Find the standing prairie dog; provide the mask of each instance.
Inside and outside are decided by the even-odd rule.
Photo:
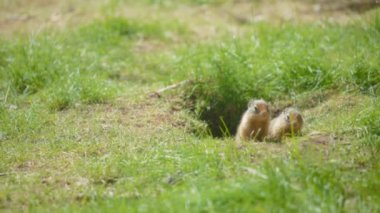
[[[267,137],[270,120],[270,113],[268,104],[264,100],[260,99],[261,100],[251,100],[248,105],[248,108],[243,115],[237,130],[236,137],[236,141],[247,140],[252,139],[262,141],[266,135]]]
[[[299,134],[301,131],[303,124],[303,119],[301,114],[296,109],[292,108],[286,108],[279,116],[271,120],[269,128],[269,139],[279,140],[283,137],[288,135]]]

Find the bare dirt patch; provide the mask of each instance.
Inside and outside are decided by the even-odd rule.
[[[86,4],[86,5],[79,1],[74,2],[54,1],[41,0],[33,1],[26,1],[23,0],[19,1],[10,1],[7,3],[0,4],[0,35],[5,36],[10,36],[15,33],[37,33],[46,29],[56,29],[60,30],[75,26],[85,23],[99,16],[98,12],[93,12],[95,8],[99,7],[99,3]]]
[[[108,14],[134,19],[149,20],[171,20],[175,19],[188,25],[196,38],[204,40],[212,39],[224,32],[230,33],[234,35],[238,35],[244,31],[243,25],[251,24],[259,22],[269,22],[280,23],[284,21],[301,22],[312,22],[326,20],[341,23],[345,23],[357,17],[362,13],[366,12],[379,6],[378,2],[374,0],[350,1],[345,2],[337,1],[263,1],[234,1],[220,5],[203,5],[199,6],[189,5],[183,5],[169,8],[152,5],[143,5],[127,3],[120,3],[113,9],[108,8],[104,2],[96,1],[89,5],[79,1],[74,1],[66,2],[40,0],[36,1],[18,1],[12,4],[10,3],[1,5],[0,12],[0,33],[3,35],[10,35],[15,32],[35,32],[46,28],[61,29],[80,25],[96,18],[101,18]],[[149,49],[151,45],[145,45],[140,43],[141,50]]]
[[[160,99],[147,97],[142,98],[120,97],[114,103],[102,104],[87,106],[79,106],[76,108],[61,112],[62,120],[61,122],[65,122],[70,119],[71,116],[77,116],[76,119],[80,138],[92,137],[90,135],[97,131],[102,131],[102,136],[109,136],[109,134],[114,134],[119,135],[123,132],[127,132],[131,136],[148,138],[157,135],[164,134],[174,129],[186,129],[187,123],[186,119],[182,116],[182,112],[177,110],[173,110],[169,99],[164,100]]]

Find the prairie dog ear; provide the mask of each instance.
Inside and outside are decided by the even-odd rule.
[[[256,101],[252,99],[252,101],[251,99],[248,103],[248,106],[246,107],[250,108],[254,107],[256,105]]]

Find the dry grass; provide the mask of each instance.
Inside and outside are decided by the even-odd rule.
[[[113,15],[120,16],[132,19],[150,20],[164,20],[175,19],[180,22],[188,24],[197,39],[208,40],[218,36],[222,32],[239,35],[244,28],[242,25],[247,25],[262,22],[280,23],[285,21],[302,22],[311,22],[328,20],[333,22],[346,23],[353,19],[359,18],[361,15],[354,10],[365,6],[350,4],[344,7],[331,3],[318,3],[310,4],[310,2],[298,1],[285,1],[257,2],[242,1],[226,3],[218,6],[210,5],[199,6],[183,5],[176,7],[170,7],[163,9],[160,7],[148,5],[134,4],[111,6],[114,4],[100,1],[94,1],[90,4],[84,3],[80,1],[71,1],[67,2],[57,1],[37,0],[39,1],[29,1],[5,2],[0,8],[1,13],[0,18],[0,33],[8,36],[16,32],[24,32],[22,33],[41,31],[45,29],[65,29],[89,22],[91,20],[104,17],[106,15]]]
[[[14,93],[0,104],[0,115],[8,123],[0,123],[0,211],[97,211],[150,212],[154,211],[193,212],[253,211],[310,212],[379,211],[379,173],[378,148],[370,146],[377,133],[367,134],[368,122],[376,122],[365,113],[377,114],[373,104],[378,103],[377,98],[356,90],[315,90],[293,95],[291,100],[273,100],[274,109],[278,111],[289,105],[299,106],[305,119],[304,135],[285,139],[282,143],[254,142],[237,147],[232,137],[214,138],[206,134],[205,124],[195,118],[194,114],[183,105],[183,90],[171,90],[160,97],[152,97],[150,93],[165,85],[191,77],[189,73],[199,68],[186,57],[198,52],[191,48],[199,48],[199,52],[208,52],[214,41],[229,42],[226,38],[246,36],[258,22],[275,27],[288,23],[282,30],[290,32],[277,45],[281,46],[288,43],[287,37],[306,29],[309,23],[332,22],[344,25],[352,20],[365,19],[366,15],[359,14],[366,9],[352,10],[350,4],[344,7],[320,1],[237,1],[220,4],[187,4],[177,3],[170,6],[111,1],[94,1],[90,4],[79,0],[65,1],[41,0],[31,1],[20,0],[0,2],[0,33],[6,42],[24,38],[41,31],[48,35],[63,32],[61,37],[44,46],[43,39],[39,43],[45,48],[69,44],[59,42],[72,39],[69,30],[99,19],[105,19],[106,23],[96,22],[85,29],[90,41],[97,32],[104,33],[99,40],[87,43],[82,53],[100,64],[96,69],[104,68],[103,72],[116,71],[105,77],[106,85],[99,85],[92,77],[84,80],[94,83],[88,88],[102,91],[108,84],[117,87],[117,98],[94,103],[74,99],[66,108],[50,109],[46,101],[52,94],[60,97],[60,93],[44,93],[47,89],[60,89],[62,85],[51,88],[49,84],[32,94]],[[35,47],[30,49],[30,56],[20,59],[21,64],[33,58],[35,67],[41,63]],[[92,63],[66,60],[71,66],[92,67]],[[232,44],[230,49],[220,49],[220,53],[245,55],[245,51],[236,52]],[[213,57],[206,58],[201,55],[194,61],[206,65]],[[233,62],[225,65],[233,70],[241,67]],[[264,52],[272,52],[272,44],[269,40]],[[263,36],[277,36],[276,32],[263,32]],[[57,51],[52,59],[58,61],[61,52]],[[104,24],[105,32],[96,28],[98,24]],[[139,19],[153,24],[139,25]],[[123,34],[129,26],[135,32]],[[16,67],[22,79],[23,67]],[[76,83],[80,86],[84,79],[74,79]],[[50,68],[50,61],[44,61],[46,69]],[[0,58],[0,69],[6,61]],[[0,50],[0,57],[9,47]],[[51,55],[49,50],[39,54]],[[85,42],[73,39],[74,44]],[[1,88],[0,95],[8,93]],[[301,55],[293,55],[294,59],[299,59]],[[119,16],[123,19],[106,19]],[[22,56],[23,51],[13,50]],[[179,72],[174,65],[182,66]],[[66,58],[74,57],[68,52]],[[290,26],[300,24],[297,29]],[[304,47],[295,45],[300,51]],[[38,70],[29,74],[33,77]],[[300,40],[307,45],[308,40]],[[8,85],[1,81],[0,86]]]

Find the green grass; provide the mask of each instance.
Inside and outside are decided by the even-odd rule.
[[[184,63],[179,63],[178,69],[182,72],[186,70],[190,70],[195,83],[188,88],[188,99],[195,100],[195,111],[203,119],[209,121],[215,135],[221,135],[218,127],[222,125],[219,118],[221,115],[228,124],[228,128],[234,132],[243,110],[247,109],[246,104],[252,97],[265,99],[271,101],[289,99],[297,100],[297,96],[307,93],[333,89],[337,91],[343,91],[359,89],[364,93],[378,95],[380,78],[378,80],[380,64],[378,60],[379,56],[380,44],[378,28],[378,23],[373,21],[369,23],[356,23],[348,26],[330,25],[299,25],[285,24],[280,27],[273,27],[266,25],[253,26],[253,30],[242,38],[209,44],[194,48],[187,57],[183,57]]]
[[[175,23],[143,23],[122,18],[108,18],[102,21],[97,21],[72,32],[34,35],[27,38],[16,40],[14,44],[8,45],[4,43],[2,47],[3,61],[1,62],[2,82],[8,82],[3,85],[4,91],[9,87],[11,96],[41,94],[42,98],[53,109],[63,109],[69,107],[78,102],[89,103],[101,103],[114,96],[117,84],[108,82],[113,78],[117,78],[122,70],[135,66],[136,61],[128,60],[136,56],[132,55],[131,50],[134,41],[138,39],[156,39],[166,40],[164,33],[167,28],[180,32],[184,31],[184,28]]]
[[[37,33],[16,34],[0,39],[0,211],[63,212],[114,212],[376,212],[380,211],[380,166],[379,161],[380,139],[380,88],[380,24],[379,11],[375,10],[345,24],[330,22],[297,23],[288,21],[280,24],[270,22],[249,24],[225,23],[241,30],[240,36],[232,37],[227,29],[221,29],[214,39],[201,39],[193,32],[196,21],[178,18],[183,8],[201,10],[206,2],[208,8],[218,8],[225,1],[143,1],[147,14],[158,9],[168,12],[151,20],[123,17],[124,9],[136,5],[128,1],[110,1],[98,8],[101,17],[68,29],[47,29]],[[236,146],[232,137],[242,112],[250,98],[265,98],[277,109],[290,105],[299,107],[306,121],[302,136],[288,138],[281,143],[248,143],[241,147]],[[151,93],[161,87],[189,79],[186,85],[163,93],[160,98],[152,97]]]

